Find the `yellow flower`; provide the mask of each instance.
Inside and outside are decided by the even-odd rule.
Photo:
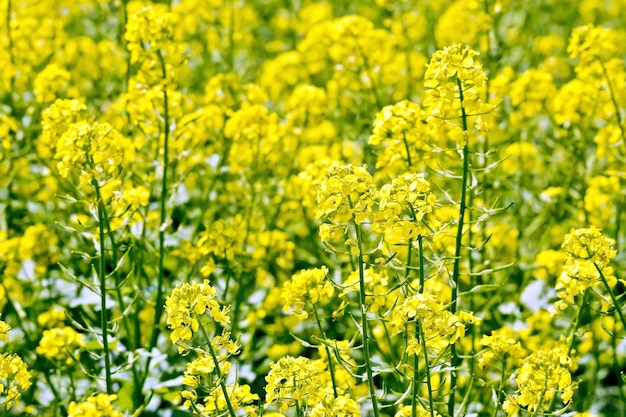
[[[112,403],[117,399],[117,395],[109,395],[100,393],[90,397],[85,401],[78,403],[72,401],[69,406],[68,411],[68,417],[123,417],[123,413],[113,407]]]
[[[60,138],[57,144],[57,151],[55,158],[60,160],[57,165],[60,175],[65,178],[69,177],[74,168],[80,173],[80,181],[84,186],[94,180],[108,182],[112,177],[116,177],[134,158],[134,146],[131,141],[124,137],[108,123],[89,123],[83,121],[72,124]]]
[[[320,361],[314,361],[304,357],[297,357],[287,356],[270,365],[270,370],[265,379],[267,383],[265,389],[267,394],[266,399],[266,408],[275,403],[279,405],[279,409],[281,413],[296,405],[317,404],[327,395],[322,388],[326,385],[324,368],[324,364]]]
[[[207,311],[213,319],[224,326],[230,322],[229,316],[227,315],[230,308],[228,306],[221,308],[219,304],[215,299],[218,296],[216,290],[210,285],[207,279],[202,283],[186,283],[176,286],[166,301],[165,306],[167,317],[167,323],[172,331],[170,335],[171,342],[175,344],[182,340],[183,342],[191,339],[194,332],[199,330],[200,322],[199,320]]]
[[[72,364],[74,360],[75,350],[84,345],[82,334],[69,327],[66,326],[61,328],[55,328],[43,331],[43,336],[35,352],[53,361],[64,362],[68,365]]]
[[[9,325],[5,322],[1,320],[0,321],[0,341],[8,342],[8,336],[11,330],[11,326]]]
[[[8,409],[18,404],[19,397],[21,396],[21,391],[27,390],[31,384],[31,375],[28,370],[26,365],[18,355],[9,353],[0,354],[0,407]]]
[[[282,296],[285,303],[283,309],[288,312],[290,308],[293,308],[295,314],[301,319],[307,319],[308,313],[304,310],[309,302],[316,308],[316,304],[326,302],[330,299],[334,293],[334,289],[332,285],[326,278],[328,274],[328,268],[324,266],[320,268],[315,268],[307,270],[303,270],[293,275],[292,279],[284,284]]]
[[[331,217],[338,221],[348,222],[353,219],[357,224],[361,224],[372,211],[372,207],[375,203],[377,191],[372,178],[368,171],[366,166],[360,167],[349,165],[342,166],[331,166],[325,174],[319,187],[316,199],[318,206],[316,213],[316,218]]]
[[[537,410],[541,413],[546,410],[552,398],[559,393],[564,404],[571,402],[577,384],[572,381],[570,370],[573,362],[568,355],[568,347],[563,345],[547,350],[540,350],[524,359],[523,364],[518,373],[516,379],[518,386],[518,395],[514,399],[517,404],[533,412]]]

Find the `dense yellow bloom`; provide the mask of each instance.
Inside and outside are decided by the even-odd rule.
[[[55,306],[47,311],[40,314],[37,319],[38,324],[43,328],[48,328],[57,327],[61,325],[65,321],[66,317],[66,310],[62,308]]]
[[[47,65],[42,72],[38,74],[34,81],[34,91],[36,99],[39,103],[49,103],[55,100],[60,90],[67,86],[70,78],[70,73],[65,69],[56,64]]]
[[[504,173],[512,175],[518,175],[522,173],[537,173],[542,167],[539,155],[539,151],[536,145],[530,142],[520,141],[522,142],[516,142],[506,147],[503,151],[503,159],[500,166]]]
[[[601,270],[608,282],[615,282],[612,272],[612,268],[607,263],[616,256],[616,251],[612,249],[614,241],[602,235],[601,230],[592,226],[589,228],[573,229],[565,236],[562,247],[568,256],[562,273],[557,280],[556,288],[559,298],[563,301],[557,302],[557,309],[563,309],[566,305],[562,303],[570,304],[574,302],[574,297],[582,293],[589,288],[602,284],[600,273]]]
[[[590,24],[575,28],[572,32],[567,50],[568,53],[571,58],[579,58],[579,66],[585,66],[596,60],[606,62],[620,52],[618,38],[613,30],[607,28],[599,27]]]
[[[112,404],[117,399],[117,395],[109,395],[100,393],[85,400],[85,401],[78,403],[72,401],[69,406],[68,411],[68,417],[122,417],[125,415],[120,411],[115,409]]]
[[[300,271],[293,275],[292,279],[284,284],[283,290],[281,295],[285,303],[284,310],[287,311],[292,307],[295,315],[301,319],[305,319],[309,316],[305,309],[310,301],[312,308],[317,308],[317,303],[325,303],[331,298],[334,293],[334,288],[327,278],[328,272],[328,268],[324,266],[320,268],[316,268]]]
[[[9,409],[17,405],[22,392],[28,389],[31,384],[31,375],[28,370],[26,365],[18,355],[9,353],[0,354],[0,407]]]
[[[568,348],[564,346],[559,346],[551,349],[540,350],[524,359],[523,364],[518,373],[516,379],[518,386],[517,394],[508,400],[514,402],[532,412],[537,410],[541,413],[546,409],[555,395],[561,394],[561,399],[564,404],[568,404],[572,399],[577,384],[572,381],[570,369],[572,361],[568,355]]]
[[[425,214],[431,213],[437,200],[435,195],[431,191],[429,182],[425,179],[423,174],[407,173],[392,180],[391,184],[385,184],[381,189],[379,195],[379,210],[384,213],[384,217],[393,217],[398,218],[408,208],[415,222],[420,222],[423,218]]]
[[[0,321],[0,341],[8,342],[8,336],[11,330],[11,326],[9,325],[5,322],[1,320]]]
[[[165,10],[166,8],[152,5],[150,6],[141,8],[131,15],[129,17],[126,28],[125,38],[127,42],[127,47],[131,55],[131,62],[139,62],[145,55],[152,54],[166,48],[170,41],[172,28],[170,22],[171,18],[171,14]]]
[[[478,43],[478,36],[485,33],[491,28],[492,22],[491,16],[485,11],[485,7],[482,1],[474,0],[457,0],[449,6],[439,18],[436,28],[435,37],[438,46],[444,46],[459,42],[462,42],[474,45]]]
[[[279,406],[279,411],[283,412],[296,405],[317,404],[328,394],[322,389],[327,385],[324,376],[327,374],[321,361],[313,361],[305,357],[297,357],[287,356],[270,365],[270,370],[265,379],[267,383],[265,389],[267,394],[266,399],[266,408],[275,403]]]
[[[427,67],[424,79],[424,85],[427,89],[423,103],[430,111],[430,117],[429,121],[437,126],[443,126],[446,122],[453,121],[454,125],[451,134],[457,142],[461,142],[458,138],[466,130],[474,131],[488,130],[490,125],[489,115],[494,108],[490,105],[482,102],[481,93],[487,79],[482,64],[476,59],[480,54],[469,47],[458,44],[454,44],[434,53]],[[461,119],[463,115],[466,119]]]
[[[513,359],[516,363],[527,354],[519,341],[519,337],[515,331],[506,325],[505,327],[492,331],[490,335],[482,335],[481,344],[486,348],[479,356],[478,364],[480,368],[490,365],[500,368],[505,360],[509,358]]]
[[[316,199],[318,206],[316,213],[317,218],[328,216],[340,222],[348,222],[353,219],[357,224],[361,224],[371,212],[377,196],[377,191],[372,178],[368,171],[366,166],[362,167],[347,165],[342,166],[332,166],[325,174],[319,187]]]
[[[601,234],[601,230],[591,225],[591,228],[571,229],[569,234],[565,236],[562,247],[569,256],[569,261],[578,260],[591,262],[601,270],[607,265],[609,261],[615,257],[617,253],[612,247],[614,243],[613,239],[608,238]]]
[[[252,404],[260,399],[259,395],[251,392],[250,386],[246,384],[236,384],[233,386],[229,384],[226,388],[232,406],[235,411],[242,409],[247,415],[252,416],[256,415],[256,411],[257,407]],[[227,414],[228,410],[223,390],[219,387],[215,387],[204,400],[204,406],[200,407],[196,404],[197,407],[204,411],[205,415],[216,416]]]
[[[83,185],[88,184],[92,181],[98,181],[107,180],[117,176],[134,158],[134,147],[132,143],[107,123],[88,123],[83,121],[71,125],[58,141],[55,158],[60,160],[57,165],[60,175],[65,178],[69,177],[73,168],[80,172],[80,181]]]
[[[398,407],[398,410],[394,416],[395,417],[413,417],[412,410],[412,405],[403,405]],[[432,417],[434,414],[434,417],[440,417],[441,415],[434,410],[432,415],[431,412],[425,408],[421,404],[417,404],[417,415],[414,417]]]
[[[58,140],[71,124],[76,123],[83,119],[87,108],[83,102],[77,99],[57,99],[48,107],[42,111],[42,133],[36,144],[39,156],[43,158],[50,158],[54,153]]]
[[[328,397],[311,408],[308,415],[310,417],[360,417],[361,413],[359,405],[355,400],[346,395],[343,395],[336,398]]]
[[[403,303],[395,308],[391,314],[391,328],[394,333],[409,332],[413,332],[411,324],[419,325],[429,346],[443,348],[450,344],[454,343],[465,334],[465,326],[460,318],[456,315],[445,309],[443,304],[430,295],[417,293],[411,297],[406,299]],[[421,342],[413,333],[409,338],[409,344],[407,348],[407,353],[417,355],[422,351],[423,347]]]
[[[60,328],[52,328],[43,332],[43,336],[35,352],[51,360],[57,361],[60,363],[64,362],[68,365],[73,363],[76,349],[84,345],[84,336],[68,326]]]
[[[373,133],[369,139],[369,144],[374,145],[381,148],[381,152],[378,156],[376,167],[391,175],[413,169],[413,166],[421,163],[421,159],[428,154],[418,154],[419,151],[426,151],[432,148],[431,140],[426,129],[427,112],[419,105],[408,100],[404,100],[393,105],[386,106],[377,113],[373,128]]]
[[[221,307],[215,298],[217,297],[217,291],[210,285],[207,279],[202,283],[184,283],[175,287],[170,296],[166,299],[165,307],[167,314],[167,323],[172,331],[170,335],[171,342],[175,344],[181,341],[186,341],[192,338],[193,333],[199,330],[201,316],[208,312],[212,319],[223,325],[229,324],[230,320],[228,313],[230,308],[227,306]]]
[[[433,55],[426,71],[424,83],[425,87],[435,90],[439,96],[451,101],[459,97],[459,82],[463,91],[476,87],[481,87],[486,80],[486,77],[482,66],[476,59],[479,53],[466,46],[459,44],[454,44],[441,50],[436,51]]]
[[[254,104],[243,108],[234,113],[226,123],[224,129],[224,136],[233,140],[229,153],[230,169],[237,173],[247,171],[256,172],[260,170],[269,170],[276,169],[281,166],[280,161],[283,149],[282,139],[284,135],[282,127],[279,123],[277,114],[269,111],[265,106]]]
[[[371,312],[383,315],[398,302],[402,297],[400,291],[390,291],[390,280],[387,271],[383,269],[379,271],[372,268],[367,268],[364,272],[364,277],[365,291],[368,295],[366,302],[367,310]],[[359,282],[360,280],[358,271],[352,271],[343,284],[345,289],[341,296],[342,298],[349,293],[359,292]]]

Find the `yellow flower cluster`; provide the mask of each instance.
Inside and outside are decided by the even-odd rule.
[[[489,366],[501,367],[505,364],[507,359],[513,360],[515,364],[524,357],[526,353],[519,340],[519,337],[515,331],[506,325],[505,327],[492,331],[490,335],[482,335],[481,344],[486,348],[480,355],[478,361],[478,366],[482,368]]]
[[[435,195],[431,191],[430,184],[425,178],[423,174],[407,173],[393,179],[391,184],[385,184],[381,189],[379,195],[379,210],[383,213],[383,217],[391,220],[398,219],[407,208],[414,222],[421,222],[425,214],[431,213],[437,200]]]
[[[68,417],[122,417],[125,415],[122,412],[114,408],[112,403],[117,399],[117,395],[109,395],[101,393],[96,394],[79,403],[72,401],[69,406],[68,411]]]
[[[427,88],[423,105],[429,109],[431,121],[439,125],[451,120],[455,121],[456,131],[481,130],[488,130],[489,126],[485,117],[492,111],[492,107],[481,100],[481,92],[487,79],[482,64],[476,59],[480,54],[469,47],[458,44],[454,44],[434,53],[427,67],[424,77],[424,86]]]
[[[216,387],[208,393],[201,404],[197,402],[197,393],[190,391],[182,391],[181,396],[186,399],[184,406],[193,408],[194,415],[213,417],[225,415],[228,411],[228,406],[223,391],[220,387]],[[250,386],[246,384],[234,384],[226,387],[231,405],[235,411],[242,410],[246,416],[253,417],[257,415],[257,408],[253,403],[261,398],[256,394],[251,392]]]
[[[454,344],[457,340],[465,335],[465,326],[460,317],[445,309],[443,304],[430,295],[417,293],[395,308],[391,314],[390,325],[394,333],[408,333],[412,324],[420,327],[429,348],[438,350],[446,347],[450,344]],[[408,336],[407,355],[419,355],[424,346],[414,332]]]
[[[561,399],[564,404],[571,402],[577,384],[572,381],[570,369],[572,365],[572,361],[568,354],[568,348],[564,346],[559,346],[551,349],[541,350],[525,358],[516,378],[518,386],[517,394],[504,401],[503,408],[511,415],[517,411],[518,406],[523,407],[532,413],[543,413],[555,395],[561,394]]]
[[[325,303],[331,298],[334,293],[334,288],[327,278],[328,272],[328,268],[324,266],[320,268],[316,268],[300,271],[293,275],[292,279],[284,284],[281,295],[284,302],[284,310],[289,311],[292,307],[294,313],[299,319],[303,320],[308,317],[308,313],[305,309],[311,304],[313,308],[317,308],[317,303]]]
[[[84,116],[87,109],[86,105],[77,99],[57,99],[48,107],[42,111],[42,133],[36,144],[38,155],[44,160],[53,156],[59,138],[71,125],[84,119]]]
[[[367,311],[383,315],[392,307],[396,304],[401,296],[400,291],[391,291],[390,284],[390,280],[387,271],[383,269],[378,271],[373,268],[368,268],[364,270],[364,276],[365,292],[369,295],[366,300]],[[359,292],[359,271],[352,271],[349,275],[343,285],[346,290],[339,296],[344,297],[349,293]]]
[[[412,405],[404,405],[399,407],[398,410],[394,416],[395,417],[441,417],[441,414],[433,410],[432,413],[421,405],[422,404],[417,404],[417,412],[416,416],[413,415],[413,409]]]
[[[175,69],[183,64],[183,45],[176,43],[172,41],[172,16],[166,6],[151,4],[138,8],[130,14],[126,27],[125,38],[130,56],[131,63],[139,63],[140,67],[134,81],[152,87],[160,86],[167,88],[174,84],[176,76]]]
[[[71,328],[66,326],[62,327],[49,329],[43,332],[43,336],[36,350],[36,353],[56,362],[59,364],[71,365],[74,361],[76,354],[76,349],[84,345],[84,338],[83,334],[77,332]]]
[[[270,365],[270,370],[268,374],[265,378],[266,382],[265,390],[267,394],[266,399],[266,407],[276,403],[279,407],[280,412],[284,412],[291,407],[297,406],[314,405],[320,403],[329,394],[324,389],[326,386],[325,376],[327,372],[322,362],[318,360],[311,360],[305,357],[299,357],[285,356],[277,362]]]
[[[573,229],[565,236],[562,246],[567,255],[563,271],[558,278],[556,288],[560,300],[556,305],[557,309],[562,310],[569,304],[573,303],[576,296],[583,293],[589,288],[601,285],[601,273],[607,279],[614,283],[613,270],[607,263],[616,256],[616,251],[612,249],[614,241],[604,236],[599,229],[592,226],[589,228]]]
[[[372,213],[372,209],[376,201],[377,191],[372,178],[368,171],[366,166],[361,167],[349,165],[335,166],[328,169],[319,186],[316,200],[318,204],[316,218],[329,217],[339,223],[347,223],[353,220],[357,224],[361,224]]]
[[[212,345],[207,353],[203,348],[196,349],[200,356],[187,364],[184,374],[183,384],[189,387],[181,392],[181,396],[185,399],[184,406],[192,409],[201,415],[211,416],[220,415],[228,411],[228,404],[224,395],[222,386],[223,378],[230,372],[231,364],[227,359],[231,356],[239,353],[239,346],[230,339],[230,333],[224,331],[220,336],[216,336],[208,342]],[[249,406],[254,400],[258,400],[258,396],[251,393],[248,385],[238,385],[228,387],[228,397],[233,408],[237,409],[244,407],[245,411],[250,411]]]
[[[184,283],[176,286],[166,301],[165,308],[167,315],[167,323],[171,331],[170,338],[172,343],[175,344],[191,340],[194,332],[198,332],[201,324],[200,319],[208,312],[214,321],[223,325],[229,324],[230,320],[228,314],[230,306],[221,307],[216,299],[217,295],[215,288],[210,285],[207,279],[202,283]]]
[[[604,269],[608,264],[611,259],[615,258],[617,253],[612,247],[614,243],[613,239],[608,238],[601,234],[601,230],[591,225],[591,228],[571,229],[569,234],[565,236],[562,247],[569,256],[567,262],[570,265],[580,262],[588,262],[596,266],[600,270]]]
[[[347,395],[342,395],[335,398],[329,397],[326,398],[310,409],[308,413],[308,417],[361,417],[361,411],[358,403]]]
[[[8,342],[8,336],[11,330],[11,326],[9,325],[5,322],[1,320],[0,321],[0,341]]]
[[[376,168],[382,170],[390,175],[411,170],[412,166],[420,162],[420,157],[427,157],[427,154],[418,154],[418,151],[427,151],[432,147],[426,126],[427,112],[419,105],[408,100],[404,100],[392,105],[386,106],[377,113],[373,126],[373,133],[369,139],[369,144],[382,147],[382,151],[377,157]]]
[[[7,410],[17,406],[22,392],[28,389],[31,385],[31,375],[28,370],[27,366],[17,354],[9,353],[2,353],[0,356],[0,408]],[[0,319],[0,341],[7,342],[11,327],[5,322]]]
[[[116,176],[134,160],[134,147],[132,143],[107,123],[90,123],[82,121],[71,125],[59,139],[55,158],[60,160],[57,165],[60,175],[65,178],[69,177],[74,168],[80,173],[79,180],[82,185],[91,184],[93,180],[98,183],[107,182]]]
[[[619,51],[619,39],[613,30],[591,24],[575,28],[572,32],[567,50],[570,57],[575,59],[579,59],[579,66],[585,66],[597,60],[605,63],[615,56]]]

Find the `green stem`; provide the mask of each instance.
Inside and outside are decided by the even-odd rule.
[[[166,216],[167,184],[169,157],[169,138],[170,128],[168,95],[167,90],[168,86],[164,81],[163,89],[164,111],[164,142],[163,146],[162,177],[161,188],[160,211],[159,244],[158,278],[154,320],[152,334],[149,347],[151,351],[156,345],[159,335],[161,316],[162,316],[164,269],[165,247],[165,228]],[[160,51],[157,51],[162,71],[163,80],[166,81],[167,74],[164,60]]]
[[[101,316],[102,339],[105,365],[106,389],[109,395],[113,393],[111,374],[111,366],[109,354],[108,337],[108,316],[106,298],[106,274],[105,251],[105,230],[103,220],[106,217],[104,203],[103,203],[98,182],[93,178],[92,183],[95,190],[98,208],[99,242],[100,246],[99,263],[98,273],[100,282]]]
[[[618,301],[613,292],[601,270],[594,262],[594,265],[600,276],[609,294],[620,319],[624,330],[626,327],[626,321],[623,314],[621,307],[618,303]],[[618,369],[617,373],[617,378],[619,382],[618,390],[623,404],[626,403],[626,400],[622,388],[620,371],[621,367],[619,365],[615,368]],[[617,358],[617,347],[615,341],[616,337],[615,326],[614,327],[614,331],[612,336],[613,340],[614,347],[613,351],[616,364],[620,363]]]
[[[458,289],[460,281],[460,267],[462,242],[465,212],[466,210],[466,200],[467,184],[469,169],[469,151],[467,117],[465,109],[463,105],[464,96],[461,82],[457,79],[459,90],[461,106],[462,121],[462,125],[465,141],[463,149],[463,167],[461,189],[461,196],[459,206],[459,218],[456,237],[454,262],[452,280],[452,293],[450,310],[452,314],[456,313],[458,306]],[[448,402],[448,415],[454,416],[455,397],[457,374],[457,368],[459,364],[459,358],[456,351],[456,345],[452,343],[451,348],[452,359],[451,357],[450,386],[450,394]]]
[[[362,234],[353,212],[352,219],[357,237],[358,253],[359,287],[361,311],[361,320],[363,347],[363,351],[369,391],[375,417],[379,417],[378,403],[376,397],[376,390],[374,384],[370,353],[369,348],[368,323],[367,314],[364,269],[363,251],[362,244]],[[354,206],[350,200],[350,207]]]
[[[39,355],[36,356],[36,361],[38,368],[43,374],[46,381],[55,399],[55,406],[54,411],[56,415],[56,406],[58,405],[63,415],[67,416],[67,410],[63,404],[63,400],[60,395],[49,373],[50,367],[43,363],[43,357]],[[4,283],[0,281],[0,285],[3,289],[6,295],[6,303],[15,313],[16,320],[23,334],[25,340],[28,345],[31,346],[35,343],[31,338],[22,320],[18,311],[10,297],[9,298],[10,293]]]
[[[228,393],[223,374],[219,365],[217,357],[213,349],[212,343],[204,324],[201,324],[200,326],[202,330],[204,336],[205,336],[209,353],[213,360],[215,364],[215,372],[218,378],[220,386],[224,395],[228,410],[231,417],[237,417],[233,407]]]
[[[431,417],[435,417],[435,414],[433,400],[433,395],[431,379],[430,370],[429,359],[428,357],[426,340],[424,331],[418,319],[417,326],[422,342],[422,349],[424,354],[425,366],[425,370],[427,381],[427,385],[429,405],[430,413]],[[414,395],[414,401],[413,406],[416,407],[416,398]]]
[[[579,327],[582,316],[585,309],[588,293],[588,289],[586,289],[578,307],[578,312],[574,321],[571,326],[570,336],[571,338],[568,347],[567,356],[569,357],[574,348],[574,346],[576,339],[576,333]],[[556,402],[556,395],[552,397],[548,410],[552,410]]]
[[[604,77],[608,85],[609,93],[614,109],[615,113],[616,121],[620,130],[623,145],[626,149],[626,132],[623,123],[620,110],[619,105],[615,96],[614,89],[611,81],[605,66],[603,62],[598,59],[603,72]]]
[[[435,417],[434,411],[433,396],[429,360],[427,350],[427,343],[423,329],[418,319],[416,322],[416,336],[421,339],[422,349],[424,354],[425,366],[425,371],[427,380],[427,384],[429,407],[431,417]],[[424,267],[423,244],[423,238],[421,234],[418,237],[419,259],[419,271],[420,287],[419,292],[422,293],[424,289],[425,278]],[[417,396],[417,370],[419,357],[415,354],[414,363],[414,370],[412,415],[413,417],[417,416],[417,405],[418,401]]]
[[[503,352],[500,374],[500,379],[498,389],[497,400],[497,404],[494,408],[492,415],[492,417],[495,417],[499,408],[501,406],[503,389],[505,377],[506,360],[506,356]]]
[[[624,329],[626,329],[626,319],[625,319],[621,308],[619,305],[618,301],[613,292],[601,270],[594,262],[594,265],[599,274],[604,285],[608,292],[620,319],[622,323]]]
[[[410,148],[408,142],[406,138],[406,134],[403,134],[403,141],[407,155],[407,162],[409,169],[412,167],[412,159],[410,153]]]
[[[337,386],[335,379],[334,371],[334,367],[332,362],[332,358],[330,349],[327,344],[327,338],[322,326],[317,310],[316,306],[313,304],[312,306],[317,324],[321,334],[327,355],[328,359],[329,369],[333,390],[334,397],[336,398],[338,397]]]

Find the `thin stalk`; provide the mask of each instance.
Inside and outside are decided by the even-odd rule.
[[[417,325],[422,342],[422,349],[424,354],[425,366],[425,370],[427,382],[428,397],[429,403],[429,408],[431,417],[435,417],[435,414],[433,400],[433,395],[431,379],[430,370],[429,360],[427,350],[427,346],[426,341],[425,334],[421,325],[418,320]],[[416,408],[417,398],[418,397],[414,396],[413,403],[414,410]]]
[[[330,349],[326,343],[327,339],[326,335],[324,331],[315,305],[312,305],[316,321],[322,337],[324,341],[324,344],[328,359],[329,367],[329,371],[331,379],[333,390],[334,397],[336,398],[338,397],[337,386],[335,379],[334,370]]]
[[[218,378],[220,386],[224,395],[228,410],[231,417],[236,417],[236,414],[232,405],[230,399],[222,372],[216,355],[213,349],[212,343],[204,324],[201,324],[201,328],[204,336],[206,340],[209,353],[215,365],[215,372]]]
[[[13,41],[11,27],[12,0],[7,0],[6,21],[7,34],[8,46],[8,51],[10,62],[13,68],[11,68],[10,85],[11,88],[9,96],[12,102],[12,95],[15,90],[15,79],[14,75],[15,59],[13,52]]]
[[[106,243],[105,238],[105,229],[103,220],[106,216],[105,209],[101,196],[99,184],[94,178],[92,184],[95,190],[98,207],[99,242],[100,246],[99,263],[98,273],[100,282],[101,318],[102,339],[105,365],[106,389],[108,395],[113,394],[111,374],[111,364],[109,355],[108,336],[108,316],[106,298],[106,276],[105,247]]]
[[[406,134],[403,134],[403,141],[407,155],[407,163],[409,168],[413,167],[412,166],[412,161],[410,153],[410,148],[408,142],[406,138]]]
[[[228,46],[227,57],[228,71],[231,72],[234,70],[234,53],[235,43],[234,39],[235,25],[235,7],[234,0],[230,0],[228,3],[230,10],[228,34]]]
[[[615,308],[622,323],[624,329],[626,329],[626,319],[625,319],[621,308],[619,305],[618,301],[608,283],[600,268],[594,263],[594,265],[600,276],[603,283],[609,294]]]
[[[423,329],[418,319],[416,322],[416,336],[421,340],[422,348],[424,355],[427,384],[429,407],[431,417],[435,417],[434,411],[433,396],[429,360],[427,350],[427,343]],[[424,289],[425,278],[424,267],[423,244],[423,239],[420,233],[418,236],[419,260],[419,271],[420,287],[419,292],[422,293]],[[419,356],[415,354],[414,361],[414,371],[412,413],[413,417],[417,416],[418,391],[417,388],[417,376]]]
[[[494,408],[492,415],[492,417],[495,417],[500,406],[501,408],[502,394],[505,377],[506,360],[506,356],[504,353],[502,356],[502,360],[500,374],[500,379],[498,389],[497,400],[497,404]]]
[[[450,311],[455,314],[458,307],[458,290],[460,279],[460,266],[463,230],[466,205],[467,184],[469,169],[469,146],[467,120],[466,112],[463,103],[464,97],[461,82],[457,78],[457,82],[459,89],[459,98],[461,103],[462,125],[465,141],[463,149],[463,167],[461,189],[461,196],[459,206],[459,218],[456,237],[454,262],[452,280],[453,281]],[[454,416],[455,397],[457,374],[457,368],[459,364],[459,358],[456,351],[456,345],[452,343],[451,348],[452,359],[451,357],[450,394],[448,404],[448,415]]]
[[[40,371],[42,372],[47,383],[55,399],[54,412],[56,415],[57,405],[64,416],[67,416],[67,410],[63,404],[63,400],[58,391],[55,384],[53,384],[49,371],[50,367],[43,363],[43,359],[41,355],[36,355],[36,362]],[[34,343],[29,334],[15,305],[9,296],[10,293],[5,285],[0,281],[0,285],[3,288],[6,295],[6,304],[14,311],[17,322],[22,331],[25,340],[28,346],[32,346]]]
[[[614,306],[622,323],[623,328],[626,329],[626,321],[623,314],[622,310],[618,303],[617,299],[614,294],[600,268],[594,263],[595,268],[599,272],[601,279],[605,286],[610,296]],[[623,392],[621,381],[621,376],[619,372],[621,368],[618,364],[617,353],[617,348],[615,340],[616,338],[615,333],[615,325],[612,337],[613,341],[613,347],[614,359],[616,363],[617,374],[617,378],[619,382],[618,388],[619,394],[623,404],[626,403],[626,399]]]
[[[154,320],[152,333],[149,348],[151,350],[155,347],[158,339],[160,322],[162,314],[164,270],[165,244],[166,201],[167,201],[167,187],[169,156],[169,136],[170,132],[169,107],[167,88],[167,83],[164,83],[163,88],[164,112],[164,139],[163,150],[161,191],[160,208],[159,247],[158,278]],[[165,62],[160,51],[157,51],[162,71],[162,77],[165,82],[167,76]]]
[[[624,145],[626,149],[626,131],[624,127],[619,106],[614,92],[614,88],[611,81],[605,66],[603,62],[598,59],[603,72],[604,77],[608,85],[609,93],[614,109],[615,113],[616,121],[620,130],[623,145]]]
[[[115,281],[115,291],[120,309],[123,314],[121,319],[127,338],[127,340],[130,350],[134,351],[138,345],[134,339],[130,326],[128,322],[129,317],[125,314],[126,310],[126,307],[121,290],[120,276],[117,270],[118,266],[117,247],[113,233],[111,229],[109,218],[105,209],[104,214],[104,221],[111,248],[111,261],[115,268],[113,274]],[[141,397],[141,386],[139,373],[134,363],[133,362],[131,369],[134,387],[134,397],[133,398],[135,407],[139,407],[143,401]],[[139,331],[136,327],[134,332],[138,333]],[[135,320],[136,325],[140,320]]]
[[[574,348],[574,346],[576,339],[576,331],[578,330],[583,313],[585,309],[588,292],[588,288],[583,294],[583,296],[578,307],[578,313],[574,321],[571,326],[570,336],[571,338],[569,343],[568,348],[567,356],[569,357]],[[556,400],[556,395],[552,397],[548,410],[552,410],[555,404]]]
[[[370,353],[369,348],[368,325],[365,287],[364,266],[362,242],[362,234],[359,226],[356,221],[354,214],[352,220],[355,230],[357,238],[358,254],[359,286],[359,290],[361,310],[361,321],[363,345],[363,351],[369,391],[375,417],[379,417],[378,403],[376,397],[376,390],[374,384]],[[354,206],[350,200],[350,207]]]

